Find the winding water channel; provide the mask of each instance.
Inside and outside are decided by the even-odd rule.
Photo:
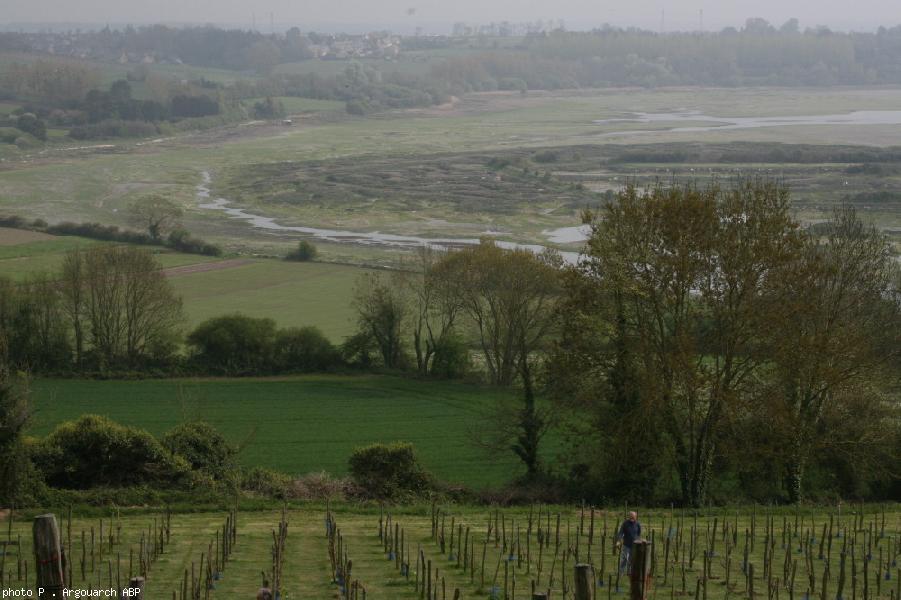
[[[202,171],[202,183],[196,185],[196,195],[200,202],[198,206],[202,209],[222,211],[230,217],[245,221],[253,227],[273,231],[294,232],[307,235],[320,240],[339,243],[353,243],[367,245],[412,248],[423,246],[445,249],[480,244],[480,238],[432,238],[374,232],[360,232],[319,228],[314,227],[281,225],[273,218],[254,214],[240,208],[230,207],[230,201],[223,198],[212,198],[210,187],[212,179],[209,171]],[[578,227],[567,227],[545,232],[552,243],[576,243],[587,240],[586,229]],[[539,253],[544,250],[545,246],[534,244],[522,244],[496,239],[497,246],[510,249],[524,249]],[[573,264],[578,261],[579,252],[559,252],[565,261]]]
[[[853,126],[876,125],[901,125],[901,110],[876,110],[858,111],[842,114],[757,117],[734,117],[712,116],[694,110],[678,110],[673,112],[663,113],[653,113],[637,112],[625,117],[595,120],[593,124],[604,125],[619,123],[638,123],[642,124],[673,123],[693,123],[687,126],[677,126],[661,129],[638,129],[605,133],[604,136],[614,136],[665,131],[670,132],[699,132],[793,126],[826,125],[848,125]],[[697,125],[697,123],[711,123],[711,125]]]

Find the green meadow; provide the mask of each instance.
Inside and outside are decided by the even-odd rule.
[[[317,326],[337,344],[353,333],[355,326],[351,302],[354,281],[365,269],[348,265],[316,262],[304,263],[287,262],[279,259],[255,259],[215,258],[180,253],[150,247],[165,270],[177,294],[183,298],[186,321],[185,326],[190,328],[209,318],[231,313],[242,313],[250,316],[272,318],[280,326]],[[22,281],[38,273],[55,274],[60,268],[67,251],[105,243],[76,237],[57,237],[11,245],[0,245],[0,276]]]

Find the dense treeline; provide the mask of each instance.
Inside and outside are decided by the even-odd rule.
[[[590,32],[557,32],[529,35],[515,46],[463,53],[435,60],[429,72],[415,75],[398,68],[385,69],[351,60],[339,74],[272,74],[261,79],[236,81],[228,90],[231,97],[296,96],[347,101],[348,112],[360,114],[385,108],[424,106],[446,102],[450,97],[473,91],[555,89],[613,86],[716,85],[716,86],[901,84],[901,26],[881,28],[875,33],[836,33],[824,28],[800,30],[794,19],[777,28],[761,19],[749,19],[742,29],[728,28],[718,33],[656,33],[607,27]],[[280,36],[209,27],[175,29],[161,26],[71,34],[82,51],[101,60],[114,60],[121,55],[268,74],[278,63],[317,60],[311,48],[324,41],[315,33],[304,34],[295,28]],[[76,62],[50,60],[6,66],[5,93],[16,98],[56,99],[56,102],[80,102],[93,90],[94,97],[87,103],[110,113],[108,93],[99,91],[97,73]],[[153,123],[171,116],[173,118],[218,114],[222,99],[213,98],[214,94],[189,93],[187,104],[168,95],[166,107],[134,102],[119,106],[113,119]],[[38,34],[0,33],[0,47],[35,49],[43,47]],[[437,38],[428,44],[441,48],[456,48],[462,43],[452,38]],[[142,80],[152,71],[145,64],[134,68],[134,78]],[[416,38],[401,42],[403,47],[417,47]],[[156,90],[168,85],[151,75]],[[201,104],[219,100],[219,110]],[[376,38],[356,41],[364,46]]]
[[[18,216],[0,216],[0,226],[41,232],[53,235],[70,236],[77,236],[91,239],[131,244],[164,246],[180,252],[210,256],[222,256],[222,249],[218,246],[193,236],[186,230],[179,227],[173,228],[166,236],[154,235],[152,226],[147,233],[96,223],[88,223],[62,222],[51,225],[42,219],[30,221]]]
[[[740,31],[725,31],[718,34],[659,34],[643,31],[601,30],[588,33],[557,32],[527,37],[520,46],[472,53],[436,62],[427,74],[416,76],[352,63],[339,75],[280,75],[271,77],[263,84],[265,93],[349,101],[349,112],[360,113],[380,108],[420,106],[445,102],[451,97],[475,91],[592,88],[623,86],[709,85],[724,86],[775,85],[786,86],[815,86],[901,83],[901,27],[880,30],[877,34],[846,34],[821,31],[778,30],[753,21]]]
[[[130,26],[121,30],[105,29],[98,31],[74,34],[80,53],[95,59],[116,59],[123,54],[141,56],[150,55],[162,60],[176,61],[194,65],[238,70],[264,68],[283,61],[298,60],[312,57],[308,38],[295,29],[284,36],[271,36],[251,31],[234,29],[226,30],[210,26],[178,28],[161,25],[134,28]],[[12,50],[29,51],[40,45],[40,35],[9,32],[0,33],[0,48]]]
[[[801,30],[795,18],[777,27],[760,18],[751,18],[741,29],[727,28],[717,33],[658,33],[633,29],[624,30],[608,26],[591,32],[556,32],[529,35],[517,46],[470,57],[452,59],[433,73],[433,84],[465,85],[477,89],[508,87],[513,90],[523,80],[532,88],[621,85],[821,85],[901,82],[901,27],[881,27],[874,33],[841,33],[822,28]],[[175,28],[158,25],[145,27],[80,33],[74,36],[81,51],[95,57],[141,56],[150,55],[195,65],[233,69],[267,69],[277,64],[313,58],[310,46],[323,40],[315,33],[304,34],[295,28],[280,36],[241,30],[224,30],[211,27]],[[0,47],[29,50],[35,46],[35,34],[0,33]],[[428,47],[453,47],[461,42],[452,38],[430,39]],[[403,48],[419,48],[419,40],[412,38],[402,41]]]
[[[530,36],[518,47],[474,53],[451,58],[435,65],[428,76],[414,80],[415,87],[432,90],[433,95],[458,95],[472,91],[585,88],[620,86],[711,85],[722,86],[749,86],[754,85],[809,86],[881,84],[901,84],[901,27],[882,28],[876,33],[837,33],[820,29],[801,32],[790,22],[778,30],[758,19],[751,19],[742,30],[727,29],[719,33],[683,33],[661,34],[644,31],[608,28],[591,32],[558,32]]]
[[[9,128],[3,140],[12,143],[20,136],[12,133],[26,134],[38,140],[46,140],[46,126],[68,128],[70,137],[77,140],[117,137],[140,137],[159,134],[164,123],[219,115],[224,111],[223,101],[216,86],[201,82],[196,85],[175,85],[174,81],[156,79],[152,84],[156,89],[150,98],[137,99],[133,95],[132,83],[126,79],[115,80],[106,90],[98,86],[99,76],[95,69],[79,63],[60,60],[39,60],[29,63],[13,63],[6,65],[0,73],[0,98],[19,100],[23,104],[0,122],[0,127]],[[146,80],[149,76],[136,74]]]

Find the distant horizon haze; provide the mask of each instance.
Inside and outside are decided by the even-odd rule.
[[[628,2],[604,0],[491,0],[484,2],[465,0],[449,3],[432,0],[379,0],[368,2],[357,0],[310,0],[300,3],[289,0],[261,0],[251,3],[240,0],[161,0],[151,3],[128,0],[33,0],[27,3],[0,0],[0,27],[7,30],[51,28],[58,30],[112,26],[163,24],[183,25],[212,25],[228,28],[255,29],[264,33],[283,31],[295,25],[305,31],[356,33],[386,28],[399,33],[447,34],[455,21],[479,25],[503,21],[515,23],[562,20],[568,30],[589,30],[607,24],[618,27],[635,27],[655,31],[717,31],[729,26],[739,27],[750,17],[764,18],[777,27],[790,18],[798,18],[802,28],[824,26],[841,31],[871,31],[881,26],[891,27],[901,23],[901,4],[896,0],[859,0],[854,3],[818,3],[796,0],[736,0],[714,3],[709,0],[632,0]]]

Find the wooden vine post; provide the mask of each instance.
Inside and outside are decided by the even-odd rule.
[[[145,577],[135,577],[130,579],[129,584],[130,598],[133,600],[144,600]]]
[[[54,514],[46,514],[35,517],[33,528],[33,542],[35,558],[35,568],[36,582],[39,592],[38,597],[50,599],[63,597],[63,590],[66,585],[65,574],[65,558],[62,548],[58,524]]]
[[[574,568],[574,600],[591,600],[592,596],[592,588],[591,565],[587,564],[577,564]]]
[[[632,547],[630,581],[630,600],[647,600],[650,585],[651,549],[651,542],[644,540],[635,540]]]

